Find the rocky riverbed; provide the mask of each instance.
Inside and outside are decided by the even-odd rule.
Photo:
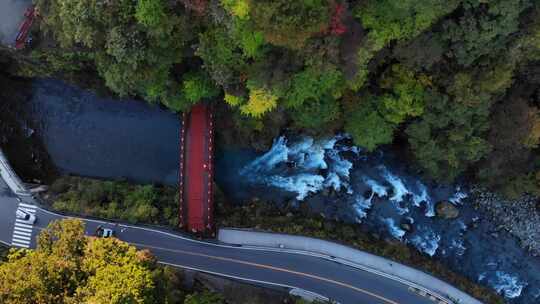
[[[389,150],[369,153],[351,145],[347,135],[340,135],[318,140],[309,137],[277,138],[268,152],[254,156],[242,151],[231,151],[217,158],[218,181],[228,196],[239,202],[254,196],[274,202],[287,202],[291,205],[308,205],[313,212],[322,214],[326,218],[356,224],[368,233],[375,233],[382,238],[402,242],[471,280],[494,290],[505,298],[506,303],[519,304],[537,303],[540,298],[540,259],[522,247],[520,243],[528,247],[538,240],[538,233],[533,231],[532,210],[535,202],[531,199],[526,206],[509,203],[505,210],[503,200],[495,201],[491,213],[474,206],[479,204],[465,181],[455,185],[438,184],[425,180],[410,170],[401,155]],[[484,194],[485,205],[489,204],[488,194]],[[516,233],[521,233],[521,238],[516,237]],[[508,229],[504,224],[508,220]]]
[[[537,198],[527,195],[517,199],[506,199],[492,192],[479,188],[475,188],[471,190],[471,200],[475,207],[487,213],[492,217],[492,221],[498,225],[498,229],[504,229],[519,239],[522,246],[530,250],[531,254],[536,256],[540,256],[540,218],[539,203]]]

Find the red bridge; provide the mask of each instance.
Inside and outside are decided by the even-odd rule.
[[[19,31],[15,40],[15,48],[19,50],[23,49],[26,45],[28,42],[29,33],[34,21],[34,19],[36,15],[35,8],[34,6],[29,6],[31,7],[28,7],[24,15],[25,19],[24,20],[21,24],[19,28]]]
[[[213,214],[213,154],[214,150],[213,145],[213,115],[210,107],[205,105],[200,104],[193,107],[189,115],[184,112],[183,119],[183,124],[180,134],[180,156],[179,191],[179,219],[180,227],[198,235],[214,235]]]

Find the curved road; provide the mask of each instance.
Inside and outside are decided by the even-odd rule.
[[[141,248],[149,249],[161,263],[265,284],[304,289],[337,301],[340,303],[363,304],[433,304],[434,302],[411,291],[404,284],[371,273],[323,259],[299,254],[250,249],[214,243],[203,242],[191,239],[174,232],[86,219],[82,219],[86,222],[86,234],[93,234],[98,225],[114,228],[118,238]],[[37,235],[51,222],[65,217],[40,208],[31,197],[16,197],[0,177],[0,241],[10,246],[25,247],[25,241],[30,248],[35,248]],[[34,226],[21,225],[15,221],[15,212],[19,206],[35,213],[38,220]]]

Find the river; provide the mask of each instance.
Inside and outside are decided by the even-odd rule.
[[[497,230],[487,217],[472,208],[467,200],[468,192],[465,185],[439,185],[423,181],[419,176],[411,172],[400,158],[391,151],[368,153],[352,145],[346,134],[319,140],[301,136],[276,138],[271,149],[264,154],[249,150],[221,150],[216,157],[216,178],[218,183],[230,197],[240,202],[256,196],[278,202],[289,201],[308,204],[317,212],[323,212],[326,216],[363,225],[370,231],[411,244],[424,253],[446,264],[449,268],[493,289],[506,297],[508,303],[530,304],[540,302],[540,258],[529,255],[509,233]],[[175,185],[178,173],[178,135],[180,124],[179,117],[158,107],[129,99],[117,100],[106,98],[56,80],[33,80],[33,96],[26,106],[30,117],[22,124],[40,138],[58,169],[65,173],[101,178],[130,180]],[[435,216],[434,204],[442,200],[451,201],[460,211],[459,219],[447,220]],[[408,223],[413,228],[407,232],[400,227],[402,223]]]
[[[36,128],[52,160],[60,171],[85,176],[103,178],[125,179],[141,182],[157,183],[173,185],[177,182],[179,158],[178,154],[180,121],[178,116],[156,106],[152,106],[143,102],[129,99],[117,100],[109,98],[99,98],[95,94],[55,80],[35,80],[33,84],[33,97],[27,105],[26,112],[31,114],[28,125]]]

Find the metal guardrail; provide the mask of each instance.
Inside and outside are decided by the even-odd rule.
[[[22,196],[30,196],[31,194],[26,188],[20,179],[11,167],[7,159],[0,148],[0,175],[6,183],[11,190],[16,194]]]
[[[404,284],[416,293],[430,299],[437,304],[481,304],[483,303],[464,292],[445,282],[422,271],[413,268],[342,244],[309,237],[265,232],[243,229],[226,228],[219,231],[218,240],[228,244],[240,245],[247,249],[260,250],[269,250],[314,256],[373,273]]]

